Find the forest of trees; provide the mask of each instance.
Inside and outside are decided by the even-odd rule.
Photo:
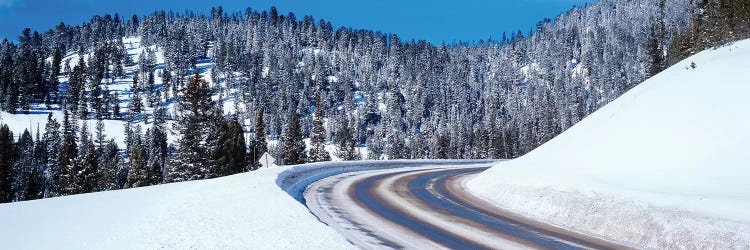
[[[358,147],[367,146],[369,159],[511,158],[520,156],[547,141],[649,77],[699,50],[750,36],[748,3],[741,0],[629,0],[604,0],[582,8],[576,7],[553,19],[541,20],[531,32],[516,31],[502,37],[469,43],[433,44],[423,41],[402,41],[397,35],[342,27],[334,29],[331,23],[306,16],[299,20],[292,12],[282,16],[275,8],[260,12],[249,9],[241,13],[226,13],[219,7],[207,14],[162,12],[125,18],[115,15],[96,16],[78,27],[64,24],[42,33],[24,30],[16,43],[5,40],[0,46],[0,109],[10,113],[27,113],[35,106],[64,112],[64,120],[56,121],[51,114],[45,127],[15,135],[5,126],[0,126],[0,202],[14,201],[216,177],[257,169],[260,156],[266,151],[285,165],[330,160],[332,156],[324,148],[328,143],[337,146],[333,156],[347,160],[361,159]],[[125,122],[125,148],[120,149],[113,139],[105,133],[104,121],[115,120]],[[127,54],[122,37],[140,37],[146,50],[134,62]],[[114,80],[132,79],[132,94],[108,90]],[[196,64],[207,61],[213,62],[209,81],[203,79]],[[225,113],[223,96],[235,99],[233,112]],[[163,51],[165,65],[157,65],[154,47]],[[125,110],[119,104],[119,96],[127,94],[131,98]],[[79,54],[77,62],[65,62],[64,57]],[[130,75],[124,68],[135,66],[137,70]],[[176,143],[168,143],[170,134],[176,138]],[[310,138],[310,148],[305,146],[304,138]]]

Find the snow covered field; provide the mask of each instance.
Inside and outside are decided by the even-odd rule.
[[[470,190],[502,207],[548,223],[594,235],[631,243],[640,248],[750,249],[750,155],[747,150],[750,143],[750,97],[750,83],[747,76],[750,63],[750,39],[702,52],[679,63],[636,87],[539,148],[515,160],[502,162],[466,184]]]
[[[288,168],[268,168],[252,172],[208,180],[186,182],[131,189],[70,196],[0,205],[0,239],[5,249],[341,249],[354,248],[345,239],[319,221],[300,203],[283,191],[275,182],[277,175]]]

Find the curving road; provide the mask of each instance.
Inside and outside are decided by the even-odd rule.
[[[621,245],[547,225],[505,211],[470,194],[463,187],[463,181],[488,168],[488,164],[456,164],[456,166],[437,165],[347,173],[325,178],[308,186],[304,194],[307,205],[318,218],[341,233],[354,244],[362,248],[371,249],[389,248],[424,249],[596,249],[628,249]]]

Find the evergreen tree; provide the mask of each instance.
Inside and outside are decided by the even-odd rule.
[[[16,48],[14,44],[10,43],[7,39],[3,39],[0,57],[0,104],[2,104],[2,109],[10,113],[15,113],[18,106],[18,86],[15,81],[13,69],[15,63],[14,56]]]
[[[83,55],[79,55],[79,59],[77,63],[74,67],[69,77],[68,84],[66,92],[66,97],[65,108],[70,111],[74,112],[74,114],[77,114],[79,106],[79,102],[85,86],[85,64],[83,59]]]
[[[261,109],[258,114],[256,118],[255,129],[255,138],[253,142],[253,147],[252,151],[253,157],[253,170],[258,169],[260,164],[260,159],[264,153],[268,152],[265,130],[264,113],[263,109]]]
[[[197,69],[194,75],[186,85],[183,97],[179,100],[179,107],[180,111],[174,129],[181,137],[178,141],[179,146],[178,153],[171,163],[169,177],[172,182],[180,181],[202,179],[210,174],[211,166],[209,162],[209,149],[207,146],[207,135],[211,134],[210,126],[213,103],[211,99],[211,92],[206,81],[202,79]]]
[[[388,152],[389,159],[403,159],[408,158],[409,154],[404,137],[401,133],[394,133],[390,138]]]
[[[52,197],[58,195],[58,185],[60,174],[60,161],[61,157],[60,154],[62,146],[62,139],[60,135],[60,124],[53,118],[51,112],[48,116],[44,134],[42,138],[42,144],[46,145],[46,158],[47,156],[45,171],[46,171],[44,175],[46,180],[45,182],[44,197]]]
[[[34,163],[34,150],[35,146],[31,135],[28,130],[24,130],[18,141],[14,146],[15,151],[17,157],[13,167],[14,171],[13,191],[15,191],[15,200],[20,201],[33,199],[38,195],[39,189],[39,174]]]
[[[649,57],[649,68],[648,77],[653,76],[667,68],[664,52],[664,42],[666,33],[665,16],[665,0],[659,0],[659,13],[651,28],[648,43],[646,47]]]
[[[13,135],[8,126],[4,124],[0,126],[0,203],[10,202],[13,198],[12,181],[13,181],[12,168],[16,158],[16,154],[13,143]]]
[[[147,157],[145,149],[140,145],[134,145],[132,150],[130,154],[130,168],[128,173],[127,182],[127,187],[131,188],[147,186],[150,185],[149,171],[147,167]]]
[[[218,176],[224,176],[244,172],[248,166],[246,154],[247,147],[245,143],[243,130],[241,125],[238,120],[234,119],[226,120],[222,119],[221,124],[217,130],[224,131],[218,141],[218,144],[213,151],[215,168]]]
[[[293,110],[290,112],[288,124],[283,138],[283,156],[285,165],[291,165],[302,164],[307,162],[307,155],[305,152],[305,144],[303,140],[302,130],[301,126],[301,122],[296,112]]]
[[[336,154],[340,159],[349,161],[352,160],[357,160],[361,157],[356,150],[356,142],[353,137],[353,132],[348,123],[348,120],[345,116],[341,121],[340,127],[336,134],[336,138],[338,142]]]
[[[113,118],[116,119],[120,119],[121,117],[119,102],[119,92],[115,92],[114,96],[111,98],[112,114]]]
[[[102,191],[118,189],[124,186],[119,182],[118,177],[122,172],[127,172],[122,168],[123,160],[118,153],[119,150],[117,145],[113,139],[109,139],[102,150],[100,158],[100,166],[98,169],[96,190]]]
[[[133,77],[133,82],[131,86],[132,91],[131,98],[130,102],[128,106],[129,118],[130,121],[135,121],[140,115],[142,111],[143,106],[142,99],[140,92],[140,88],[138,84],[137,77]]]
[[[80,173],[80,167],[76,160],[78,154],[77,141],[76,143],[77,121],[75,120],[71,121],[68,112],[64,112],[63,128],[63,133],[61,149],[59,156],[60,171],[59,175],[59,179],[57,187],[57,192],[62,195],[70,195],[79,193],[80,188],[78,180],[78,173]]]
[[[55,95],[55,98],[49,97],[47,99],[52,101],[50,102],[55,104],[59,103],[57,94],[59,91],[59,82],[58,77],[60,73],[62,60],[62,53],[60,48],[56,48],[54,52],[52,59],[52,63],[49,74],[48,78],[49,86],[49,93]]]
[[[98,159],[94,143],[91,139],[87,139],[81,146],[82,155],[81,156],[81,169],[77,177],[77,181],[80,187],[80,193],[87,193],[91,192],[96,191],[97,181],[98,183],[97,177],[99,165]],[[88,136],[87,134],[84,136]]]
[[[442,129],[441,129],[435,137],[434,142],[432,158],[437,159],[448,159],[449,157],[450,138],[446,135]]]
[[[160,94],[156,88],[155,87],[155,82],[154,75],[153,71],[149,71],[147,75],[147,85],[148,101],[149,107],[155,107],[156,105],[160,103]]]
[[[310,137],[311,145],[309,156],[309,161],[312,162],[330,161],[331,159],[329,153],[325,149],[325,143],[326,131],[322,120],[323,120],[325,114],[322,105],[320,94],[317,94],[316,103],[316,107],[313,118],[313,126]]]
[[[42,139],[40,135],[39,127],[37,127],[32,155],[32,161],[30,171],[30,178],[29,183],[26,189],[27,199],[28,200],[44,198],[45,184],[45,175],[44,170],[47,163],[47,146]]]
[[[167,140],[166,129],[164,124],[165,108],[159,105],[154,113],[154,126],[147,131],[147,140],[148,144],[147,153],[148,157],[149,181],[150,184],[158,184],[164,182],[164,170],[166,165],[167,155]]]
[[[169,93],[170,87],[172,83],[172,77],[171,73],[167,70],[164,70],[164,72],[162,76],[162,88],[164,96],[164,100],[169,100]]]

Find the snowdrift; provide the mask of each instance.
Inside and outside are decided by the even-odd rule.
[[[750,248],[750,111],[750,82],[748,73],[750,62],[750,40],[744,40],[715,49],[704,51],[681,62],[632,89],[549,142],[518,159],[502,162],[466,183],[467,188],[501,207],[538,220],[601,237],[629,243],[641,248],[716,248],[721,249]]]
[[[291,168],[269,168],[215,179],[167,184],[148,187],[86,194],[0,205],[0,239],[5,249],[353,249],[354,247],[335,231],[317,220],[304,206],[286,193],[274,182],[280,173]]]

